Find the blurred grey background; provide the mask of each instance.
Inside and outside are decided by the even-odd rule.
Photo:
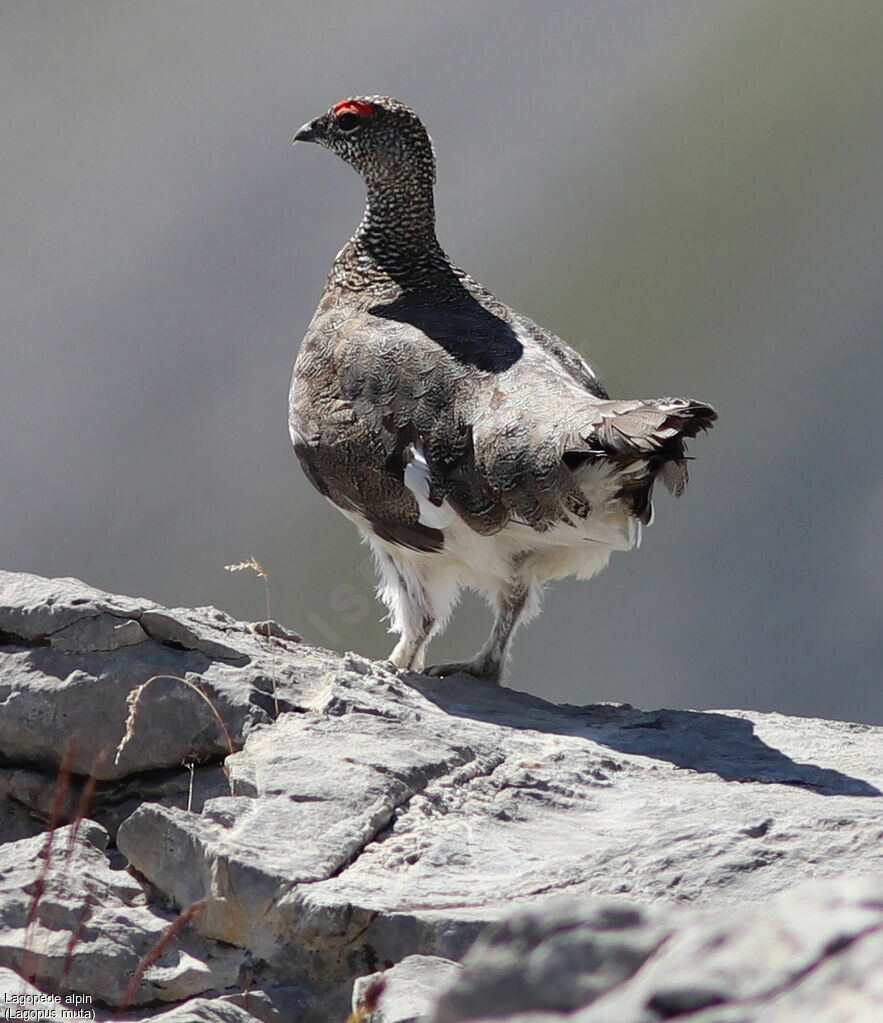
[[[34,2],[4,0],[0,33],[2,172],[0,562],[5,568],[79,577],[94,585],[175,605],[213,604],[250,621],[266,616],[260,579],[222,569],[253,554],[269,572],[273,616],[317,643],[383,657],[391,646],[354,529],[308,486],[288,446],[285,406],[290,369],[332,259],[360,218],[363,191],[353,171],[317,147],[289,147],[294,130],[338,100],[359,93],[391,93],[418,109],[434,138],[439,158],[439,237],[450,253],[503,299],[585,351],[615,396],[688,395],[713,402],[721,415],[716,430],[694,442],[693,484],[680,503],[661,495],[641,552],[614,555],[609,569],[591,584],[559,583],[549,593],[544,616],[517,638],[510,684],[561,701],[625,700],[641,706],[742,707],[869,721],[883,721],[883,482],[879,420],[883,371],[883,5],[875,0],[666,0],[444,3]],[[469,597],[431,657],[444,660],[474,652],[491,621],[476,598]]]

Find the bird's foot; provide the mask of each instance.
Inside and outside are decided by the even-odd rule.
[[[423,673],[428,676],[442,678],[460,674],[467,674],[481,681],[497,684],[501,682],[501,665],[481,659],[467,662],[456,662],[434,665],[425,669]]]

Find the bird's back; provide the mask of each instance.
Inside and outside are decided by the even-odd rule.
[[[338,505],[396,522],[420,520],[413,497],[405,483],[404,470],[416,443],[425,461],[430,501],[447,502],[474,531],[489,535],[514,518],[540,532],[600,513],[597,503],[621,497],[646,521],[652,482],[667,463],[683,463],[683,440],[709,424],[713,414],[707,406],[692,402],[611,401],[583,358],[554,335],[508,308],[454,267],[456,285],[433,291],[388,293],[383,300],[331,288],[316,315],[301,348],[292,387],[292,436],[310,478]]]

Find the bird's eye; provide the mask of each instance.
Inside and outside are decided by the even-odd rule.
[[[340,129],[346,132],[350,132],[357,128],[361,120],[358,114],[351,112],[345,112],[337,117],[336,122]]]

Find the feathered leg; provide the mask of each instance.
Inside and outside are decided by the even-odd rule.
[[[511,584],[498,592],[493,602],[496,613],[494,624],[487,642],[471,661],[437,665],[427,669],[426,674],[441,677],[462,672],[490,682],[500,683],[514,634],[518,627],[535,616],[539,611],[541,588],[536,582],[516,576]]]
[[[390,655],[391,662],[401,669],[418,672],[424,669],[426,645],[446,624],[459,590],[455,577],[440,564],[436,564],[432,556],[403,551],[401,555],[394,555],[386,548],[371,542],[381,576],[378,594],[389,610],[390,630],[401,637]]]

